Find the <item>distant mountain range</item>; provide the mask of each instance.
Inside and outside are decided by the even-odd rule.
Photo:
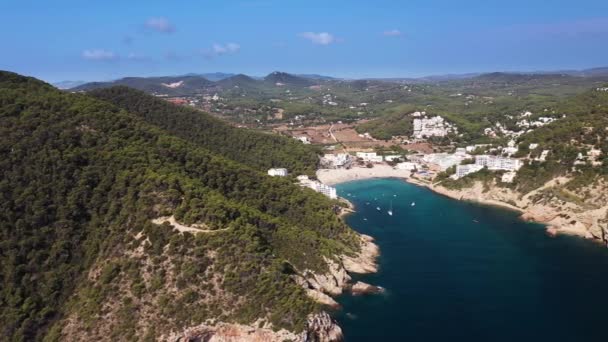
[[[315,78],[308,78],[277,71],[272,73],[261,79],[257,79],[243,74],[231,74],[219,73],[199,75],[191,74],[180,76],[152,77],[129,77],[107,82],[93,82],[81,84],[69,89],[72,91],[87,91],[119,85],[127,86],[154,94],[164,94],[168,96],[182,96],[198,94],[205,91],[208,92],[225,90],[237,87],[247,89],[287,86],[299,88],[309,87],[313,85],[332,80],[333,78],[316,75],[310,76]]]
[[[76,87],[81,85],[87,83],[86,81],[61,81],[59,82],[53,83],[52,85],[59,89],[68,89]]]
[[[242,74],[222,73],[222,72],[198,74],[192,73],[180,76],[148,77],[128,77],[106,82],[98,82],[64,81],[53,84],[60,89],[69,89],[73,91],[86,91],[118,85],[123,85],[155,94],[165,94],[169,96],[181,96],[197,94],[202,92],[219,91],[234,88],[253,89],[273,86],[286,86],[294,88],[304,88],[326,83],[345,83],[353,89],[364,89],[380,82],[401,83],[419,83],[461,81],[471,80],[477,82],[513,82],[543,80],[550,78],[559,79],[565,77],[599,78],[608,77],[608,67],[595,68],[582,70],[543,71],[525,72],[501,72],[434,75],[416,78],[381,78],[355,79],[350,80],[315,74],[293,74],[277,71],[271,73],[264,77],[254,77]]]

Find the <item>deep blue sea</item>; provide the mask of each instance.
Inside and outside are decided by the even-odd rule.
[[[568,236],[548,237],[542,225],[520,221],[516,213],[498,208],[457,201],[436,194],[425,188],[415,186],[396,179],[377,179],[338,184],[339,195],[355,203],[357,212],[347,217],[347,221],[355,230],[374,237],[381,250],[380,270],[377,274],[357,276],[353,278],[386,288],[386,294],[354,297],[345,294],[338,299],[343,308],[335,315],[344,331],[347,342],[366,341],[485,341],[608,341],[608,249],[590,241]],[[386,214],[392,202],[394,216]]]

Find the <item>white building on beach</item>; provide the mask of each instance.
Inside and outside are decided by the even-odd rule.
[[[318,181],[310,180],[306,175],[297,176],[300,186],[307,187],[315,191],[323,194],[328,197],[332,199],[337,199],[337,192],[336,188],[326,185]]]
[[[422,160],[427,163],[437,165],[443,172],[450,167],[460,164],[465,159],[465,156],[461,155],[442,153],[435,153],[429,154],[423,156]]]
[[[384,160],[388,162],[391,162],[397,159],[399,159],[403,157],[400,155],[386,155],[385,157],[384,155]]]
[[[396,165],[396,168],[400,170],[405,170],[414,171],[418,169],[419,169],[419,164],[411,162],[401,162]]]
[[[357,158],[359,158],[366,162],[379,163],[383,162],[383,158],[382,156],[378,156],[376,152],[357,152],[356,154]]]

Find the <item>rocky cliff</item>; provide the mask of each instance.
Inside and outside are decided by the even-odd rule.
[[[161,338],[161,340],[175,342],[192,342],[196,341],[213,342],[281,342],[285,341],[304,342],[335,342],[343,340],[342,330],[327,313],[324,312],[308,316],[307,326],[305,330],[299,334],[295,334],[285,330],[274,331],[269,327],[258,327],[251,325],[229,324],[225,323],[209,324],[204,324],[186,329],[182,332],[169,334]]]
[[[333,260],[326,258],[328,269],[326,273],[320,274],[306,270],[294,276],[295,281],[306,289],[309,296],[318,302],[333,307],[339,307],[338,303],[330,297],[342,294],[344,289],[350,288],[351,277],[348,273],[364,274],[377,272],[378,268],[376,260],[379,254],[379,249],[372,237],[363,234],[359,234],[360,252],[355,255],[342,255]]]
[[[608,243],[608,229],[606,220],[608,212],[608,185],[601,181],[578,189],[574,191],[569,188],[570,179],[562,177],[550,181],[531,192],[523,194],[511,189],[495,185],[485,188],[481,182],[476,183],[472,187],[459,190],[448,189],[439,185],[434,185],[427,186],[432,190],[443,195],[460,200],[465,200],[488,204],[501,206],[521,212],[522,219],[546,224],[549,234],[569,234]]]

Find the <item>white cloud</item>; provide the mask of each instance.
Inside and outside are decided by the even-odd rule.
[[[299,36],[310,41],[314,44],[321,45],[329,45],[333,43],[338,42],[337,41],[336,37],[329,33],[325,32],[316,33],[314,32],[304,32],[299,35]]]
[[[235,43],[220,44],[216,43],[212,45],[211,49],[207,49],[202,51],[203,55],[208,58],[229,54],[237,53],[240,49],[240,45]]]
[[[163,17],[152,17],[147,20],[145,24],[145,27],[152,30],[163,33],[171,33],[175,32],[175,26],[171,23],[170,23],[168,19]]]
[[[391,29],[393,30],[388,30],[383,32],[383,35],[386,36],[393,36],[391,37],[397,36],[401,36],[402,34],[402,32],[400,30],[396,29]]]
[[[102,49],[87,49],[89,50],[84,50],[82,53],[82,57],[85,59],[91,60],[104,61],[116,60],[118,57],[118,55],[111,51],[106,50]]]
[[[228,43],[224,45],[218,44],[213,44],[212,51],[215,55],[219,55],[238,52],[240,49],[240,45],[233,43]]]

